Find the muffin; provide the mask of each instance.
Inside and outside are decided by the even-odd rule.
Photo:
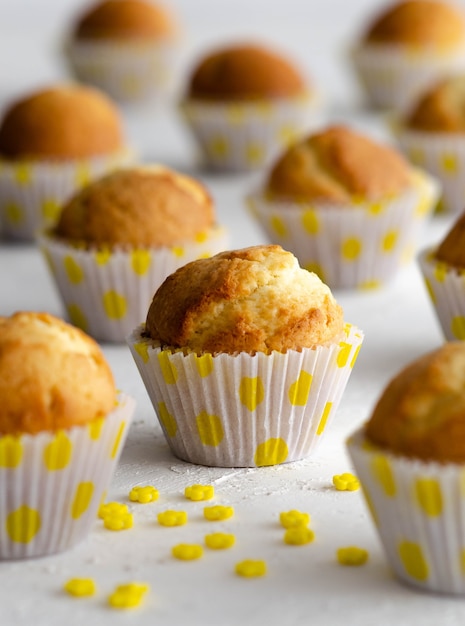
[[[432,179],[421,171],[413,169],[399,152],[345,126],[330,126],[305,137],[284,151],[266,175],[260,190],[250,193],[247,200],[253,214],[271,241],[279,244],[293,252],[305,268],[316,273],[332,288],[376,288],[390,280],[404,263],[411,259],[420,227],[432,210],[437,194],[436,186]]]
[[[33,240],[37,232],[55,223],[61,203],[80,187],[99,175],[131,160],[132,156],[125,143],[121,118],[118,110],[108,98],[96,90],[75,85],[61,85],[39,90],[13,103],[6,111],[0,123],[0,218],[5,236],[14,239]]]
[[[366,29],[352,55],[353,63],[369,102],[376,107],[404,110],[425,89],[442,75],[465,69],[465,16],[460,8],[453,4],[439,0],[406,0],[389,4],[380,14],[376,15]]]
[[[210,258],[193,261],[171,274],[157,290],[148,311],[145,325],[138,326],[127,340],[172,452],[181,459],[206,466],[241,467],[266,466],[288,462],[305,457],[314,452],[337,408],[363,339],[363,332],[343,321],[343,312],[328,288],[316,275],[301,268],[292,254],[275,245],[261,246],[222,252]]]
[[[56,226],[39,239],[70,319],[73,323],[99,340],[121,342],[144,319],[154,292],[167,276],[181,265],[197,258],[213,254],[227,247],[226,231],[215,223],[214,206],[208,190],[198,181],[162,166],[141,166],[117,170],[95,181],[80,191],[63,206]]]
[[[118,101],[129,102],[140,101],[165,96],[171,87],[179,44],[179,30],[175,16],[162,4],[144,0],[103,0],[88,8],[77,20],[72,29],[66,48],[66,54],[71,71],[80,81],[94,85],[102,89]]]
[[[112,373],[98,345],[83,332],[46,313],[18,312],[10,317],[0,317],[0,483],[0,559],[37,557],[63,551],[70,548],[86,537],[95,521],[101,499],[109,485],[123,445],[134,408],[134,399],[116,392]]]
[[[225,171],[244,171],[255,170],[264,166],[285,146],[303,131],[307,130],[314,120],[317,101],[316,92],[292,61],[273,49],[254,43],[243,43],[230,45],[209,51],[195,65],[187,81],[186,92],[181,105],[181,110],[208,167]]]
[[[382,394],[368,422],[348,440],[348,447],[389,562],[395,573],[401,581],[428,591],[465,594],[464,563],[465,529],[463,511],[463,476],[465,461],[465,342],[450,342],[412,362],[391,380]]]

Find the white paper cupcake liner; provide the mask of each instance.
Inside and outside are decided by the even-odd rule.
[[[435,247],[431,247],[422,251],[417,258],[430,297],[445,338],[449,341],[465,340],[465,269],[461,270],[450,266],[434,258]]]
[[[303,96],[298,98],[252,102],[219,103],[188,99],[181,103],[181,111],[197,142],[206,164],[213,169],[235,172],[258,170],[266,166],[299,136],[311,130],[317,123],[318,99],[314,96]]]
[[[368,444],[361,428],[348,441],[348,449],[359,478],[388,560],[397,577],[404,582],[427,591],[455,594],[465,594],[465,500],[463,496],[463,483],[464,467],[460,465],[418,461],[394,455]]]
[[[398,111],[405,111],[427,87],[446,74],[463,71],[465,67],[465,48],[460,48],[449,51],[427,52],[411,50],[406,50],[402,47],[390,45],[375,45],[363,44],[353,50],[351,54],[352,62],[364,90],[371,104],[378,108],[392,109]]]
[[[208,466],[231,467],[249,467],[271,465],[293,461],[313,454],[335,414],[363,340],[363,332],[347,323],[343,339],[331,345],[283,353],[229,354],[201,355],[163,350],[153,341],[144,338],[142,325],[128,337],[128,343],[169,445],[174,455],[189,462]]]
[[[26,434],[15,437],[8,435],[0,436],[0,559],[21,559],[48,555],[69,549],[81,541],[87,536],[96,520],[98,508],[111,480],[128,431],[136,401],[121,393],[116,407],[108,416],[85,425],[55,432],[42,432],[35,435]]]
[[[6,238],[33,241],[38,232],[54,225],[59,214],[62,205],[72,194],[92,180],[114,169],[127,165],[134,160],[134,153],[128,149],[117,153],[85,159],[52,162],[26,161],[9,161],[0,159],[0,228]]]
[[[47,235],[39,236],[39,243],[47,261],[58,290],[65,305],[70,321],[98,340],[112,342],[124,342],[126,337],[135,327],[144,321],[154,293],[167,276],[186,263],[199,258],[213,255],[228,248],[229,239],[225,229],[218,226],[198,234],[196,240],[189,242],[180,242],[177,246],[153,248],[103,250],[78,248]]]
[[[351,206],[308,204],[298,204],[288,201],[276,201],[268,199],[262,191],[248,195],[247,200],[252,213],[271,241],[292,252],[299,260],[301,266],[316,273],[333,289],[343,288],[362,289],[378,288],[393,278],[401,267],[412,260],[420,233],[425,221],[431,214],[438,195],[438,185],[430,176],[416,171],[412,187],[400,197],[374,202],[358,202]]]

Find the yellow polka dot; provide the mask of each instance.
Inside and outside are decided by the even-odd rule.
[[[257,467],[274,465],[285,462],[288,456],[289,452],[287,444],[282,438],[271,438],[258,445],[254,457],[255,464]]]
[[[435,303],[437,299],[430,280],[428,278],[424,278],[424,283],[430,298],[433,303]]]
[[[312,375],[305,371],[301,371],[298,378],[295,382],[290,385],[288,393],[288,397],[291,404],[295,406],[303,406],[307,403],[312,383],[313,377]]]
[[[120,447],[121,440],[125,430],[126,425],[127,424],[123,421],[120,425],[116,436],[113,445],[110,455],[111,458],[115,458],[119,451]]]
[[[229,152],[229,145],[227,139],[223,137],[215,137],[210,140],[208,146],[208,150],[213,156],[218,158],[222,158],[227,156]]]
[[[426,515],[431,517],[435,517],[441,514],[443,509],[443,503],[441,489],[437,480],[424,478],[422,479],[417,479],[414,486],[415,494],[418,504]]]
[[[196,424],[198,433],[201,441],[204,445],[211,446],[216,446],[220,444],[224,437],[224,432],[222,423],[219,417],[213,414],[209,414],[205,411],[202,411],[196,418]]]
[[[134,344],[134,348],[135,350],[139,355],[142,359],[144,363],[147,363],[149,360],[148,348],[148,344],[145,342],[139,342]]]
[[[102,432],[105,422],[104,418],[97,418],[88,424],[89,437],[93,440],[98,440]]]
[[[359,289],[363,291],[369,291],[378,289],[382,286],[380,281],[375,279],[371,279],[371,280],[364,281],[360,283],[357,287]]]
[[[170,414],[164,402],[158,402],[158,416],[160,421],[169,437],[174,437],[177,432],[177,424],[174,416]]]
[[[446,265],[442,263],[437,263],[434,269],[434,275],[436,280],[441,283],[446,279],[448,271],[447,272],[447,267]]]
[[[343,258],[348,261],[353,261],[357,259],[360,255],[362,251],[362,245],[361,241],[355,238],[350,238],[346,240],[342,243],[341,253]]]
[[[152,258],[151,252],[148,250],[137,249],[139,250],[134,250],[131,254],[131,266],[133,270],[137,275],[141,276],[145,275],[148,271],[150,267]]]
[[[314,210],[308,209],[303,212],[302,217],[302,224],[304,229],[308,234],[313,235],[319,234],[320,226],[319,221],[317,216]]]
[[[32,180],[32,171],[30,166],[26,164],[19,164],[15,167],[15,171],[14,173],[16,182],[21,186],[25,186],[29,184]]]
[[[88,323],[87,319],[85,315],[81,309],[77,304],[68,304],[66,308],[67,308],[68,316],[72,324],[80,328],[86,332],[88,328]]]
[[[465,549],[462,549],[460,555],[460,567],[463,575],[464,573],[465,575]]]
[[[176,257],[178,258],[182,258],[185,254],[185,250],[183,247],[179,246],[173,246],[171,249],[172,254]]]
[[[333,402],[327,402],[325,405],[316,433],[317,435],[321,435],[323,433],[331,411],[333,406]]]
[[[390,231],[383,237],[382,244],[382,250],[387,253],[387,252],[391,252],[395,249],[398,239],[399,232],[395,231]]]
[[[446,153],[442,155],[440,163],[443,171],[448,174],[456,174],[458,167],[457,158],[455,154]]]
[[[250,411],[254,411],[256,408],[264,399],[265,394],[262,380],[258,377],[242,377],[239,388],[239,395],[241,403]]]
[[[113,290],[110,290],[103,294],[102,300],[103,306],[107,316],[111,319],[120,319],[124,318],[127,312],[127,302],[126,298],[122,295]]]
[[[355,364],[359,354],[361,348],[361,344],[359,345],[358,345],[354,352],[352,359],[350,363],[350,368],[353,368]]]
[[[23,505],[8,515],[6,519],[6,530],[11,541],[25,544],[31,542],[40,530],[41,526],[41,517],[38,511],[27,506]]]
[[[435,208],[435,213],[438,214],[442,214],[446,212],[446,207],[445,198],[442,196],[441,196],[438,201]]]
[[[409,157],[412,162],[413,163],[419,166],[420,166],[424,165],[425,161],[425,155],[424,150],[423,150],[419,148],[409,148],[408,153]]]
[[[19,466],[23,457],[23,449],[20,437],[8,435],[0,438],[0,467],[9,468],[14,468]]]
[[[89,166],[87,163],[82,162],[77,165],[75,176],[75,183],[78,188],[86,186],[90,182],[92,177]]]
[[[280,217],[276,216],[272,216],[270,220],[270,225],[272,229],[278,236],[283,238],[288,236],[288,232],[287,227],[284,221]]]
[[[82,282],[84,278],[84,272],[78,263],[70,256],[66,256],[63,262],[65,271],[71,284],[78,284]]]
[[[164,380],[166,384],[175,384],[177,380],[178,376],[178,372],[176,368],[172,363],[167,352],[160,351],[157,356],[162,375]]]
[[[42,207],[41,207],[43,219],[44,218],[47,220],[55,222],[58,218],[61,211],[61,207],[58,202],[52,199],[42,201]]]
[[[94,257],[97,264],[97,265],[102,266],[106,265],[108,263],[112,256],[111,250],[108,248],[105,248],[98,250],[94,253]]]
[[[9,223],[17,225],[21,224],[24,218],[23,210],[18,204],[14,203],[8,203],[5,207],[5,213],[6,219]]]
[[[205,355],[195,357],[195,362],[197,370],[200,376],[204,378],[211,374],[214,368],[213,358],[211,354],[203,354]]]
[[[465,340],[465,316],[455,316],[451,322],[451,331],[454,337],[459,340]]]
[[[369,203],[368,209],[369,213],[373,215],[378,215],[382,213],[385,208],[386,204],[383,202],[374,202],[370,204]]]
[[[252,165],[258,165],[264,162],[265,153],[263,147],[258,143],[249,143],[246,147],[246,162]]]
[[[308,262],[303,265],[303,267],[308,271],[314,273],[319,276],[319,277],[323,282],[327,282],[325,279],[325,273],[322,266],[318,263],[314,262]]]
[[[56,471],[61,470],[68,466],[70,462],[72,453],[72,444],[65,432],[59,431],[50,443],[45,447],[43,455],[44,464],[49,471]]]
[[[381,455],[376,455],[371,462],[371,472],[376,481],[381,485],[386,496],[391,497],[395,497],[397,490],[395,480],[389,460],[385,457]]]
[[[336,359],[337,367],[341,368],[345,367],[348,361],[350,355],[351,349],[351,344],[344,342],[339,342],[340,349],[337,355]]]
[[[298,135],[298,131],[295,126],[289,124],[281,127],[278,131],[278,138],[282,145],[286,147],[295,141]]]
[[[245,112],[243,107],[235,105],[230,105],[227,109],[227,120],[233,124],[242,124],[245,118]]]
[[[81,482],[77,486],[71,509],[71,515],[73,519],[78,519],[83,514],[87,511],[92,499],[94,491],[94,486],[92,482]]]
[[[195,238],[194,238],[197,243],[205,243],[208,239],[209,237],[207,232],[203,231],[196,233]]]
[[[399,542],[398,549],[399,556],[406,572],[413,578],[419,581],[426,581],[429,576],[429,570],[428,565],[423,553],[421,546],[416,543],[407,541]]]

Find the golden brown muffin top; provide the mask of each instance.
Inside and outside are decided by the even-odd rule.
[[[193,98],[217,100],[247,100],[251,99],[289,97],[301,95],[307,91],[308,87],[296,68],[290,61],[274,51],[255,44],[244,44],[225,47],[214,51],[206,55],[198,64],[194,70],[188,85],[188,95]]]
[[[115,407],[116,391],[111,371],[97,343],[80,330],[47,313],[19,312],[9,317],[0,317],[0,435],[54,431],[88,423],[95,419],[104,417]]]
[[[168,246],[195,239],[196,235],[213,226],[214,222],[214,209],[212,200],[205,187],[198,181],[161,166],[140,166],[117,170],[93,182],[73,196],[64,206],[54,231],[56,237],[97,246],[113,245],[149,247],[156,246]]]
[[[121,118],[118,110],[108,97],[95,89],[76,85],[65,85],[37,91],[14,103],[6,112],[0,126],[0,156],[9,159],[78,159],[113,153],[123,149],[124,143]]]
[[[465,342],[453,342],[445,344],[440,348],[421,357],[410,364],[391,380],[382,394],[366,427],[366,436],[369,441],[397,454],[429,461],[463,463],[465,459]]]
[[[406,0],[389,5],[382,14],[377,17],[365,35],[365,41],[374,44],[390,44],[437,48],[445,49],[462,44],[465,40],[465,21],[463,13],[456,7],[447,2],[431,0]]]
[[[77,39],[84,40],[156,40],[173,36],[175,29],[174,20],[165,7],[148,1],[140,0],[105,0],[94,5],[81,17],[76,26],[74,35]]]
[[[443,240],[438,247],[435,253],[435,258],[454,267],[461,268],[465,268],[465,213],[462,213],[458,218]]]
[[[166,279],[155,294],[147,315],[146,332],[149,336],[172,348],[182,348],[200,353],[204,352],[217,353],[224,352],[232,354],[243,351],[247,353],[295,350],[328,343],[339,337],[343,329],[343,313],[327,286],[316,275],[301,268],[294,256],[277,245],[261,245],[239,250],[222,252],[210,258],[197,260],[182,267]]]
[[[300,202],[320,201],[347,204],[353,202],[354,198],[370,200],[374,200],[403,192],[411,183],[411,168],[400,153],[344,126],[332,126],[320,132],[313,134],[290,146],[278,160],[272,168],[265,186],[265,192],[273,199],[287,199]]]
[[[458,75],[443,79],[422,95],[408,115],[405,124],[408,129],[430,132],[444,132],[461,133],[465,132],[465,75]]]

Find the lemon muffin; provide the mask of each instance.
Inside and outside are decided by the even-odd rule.
[[[287,462],[308,456],[315,450],[327,425],[334,415],[363,340],[363,332],[344,322],[342,310],[329,289],[316,275],[301,268],[293,255],[275,244],[222,252],[208,259],[200,259],[185,265],[166,278],[155,294],[147,314],[146,324],[137,327],[127,340],[167,440],[174,454],[184,460],[210,466],[263,466]]]
[[[166,94],[171,86],[179,42],[179,29],[176,16],[163,4],[146,0],[103,0],[91,6],[78,18],[73,26],[66,49],[66,53],[71,70],[79,80],[97,86],[105,91],[118,101],[131,102],[154,98]]]
[[[37,232],[54,224],[58,213],[60,204],[77,189],[93,178],[119,165],[127,163],[132,157],[125,141],[121,117],[117,108],[105,95],[93,89],[76,85],[58,85],[33,92],[14,102],[7,109],[0,123],[0,217],[6,237],[33,240]]]
[[[299,259],[302,266],[317,273],[332,288],[377,288],[392,278],[403,263],[410,259],[420,227],[432,210],[437,193],[435,183],[425,174],[412,168],[400,152],[346,126],[330,126],[304,137],[284,151],[267,173],[260,189],[250,194],[247,199],[253,214],[271,240],[291,250]]]
[[[73,323],[101,341],[123,341],[129,332],[144,319],[154,291],[170,273],[188,261],[213,254],[227,247],[226,231],[216,224],[213,202],[207,189],[198,181],[162,166],[141,165],[117,170],[95,181],[83,189],[65,203],[55,227],[39,239],[69,316]]]
[[[314,120],[317,100],[315,89],[291,60],[272,48],[254,42],[248,43],[244,42],[220,47],[207,52],[194,66],[188,79],[181,108],[207,165],[216,169],[230,171],[246,171],[262,167],[270,161],[283,146],[288,145],[293,138],[308,128]]]
[[[459,6],[440,0],[404,0],[389,4],[370,21],[353,53],[354,64],[368,99],[373,106],[403,110],[410,105],[422,91],[441,76],[450,72],[465,69],[465,16]]]
[[[387,556],[392,568],[401,581],[429,591],[465,594],[463,574],[463,549],[465,538],[462,507],[463,475],[465,460],[465,343],[451,342],[413,361],[392,379],[382,393],[367,423],[349,439],[348,446]]]
[[[18,312],[9,317],[0,317],[0,392],[2,399],[0,410],[0,489],[4,496],[0,503],[0,559],[35,557],[62,551],[71,547],[86,537],[94,522],[100,501],[111,480],[134,408],[134,400],[117,392],[111,370],[96,342],[78,329],[47,313]]]

